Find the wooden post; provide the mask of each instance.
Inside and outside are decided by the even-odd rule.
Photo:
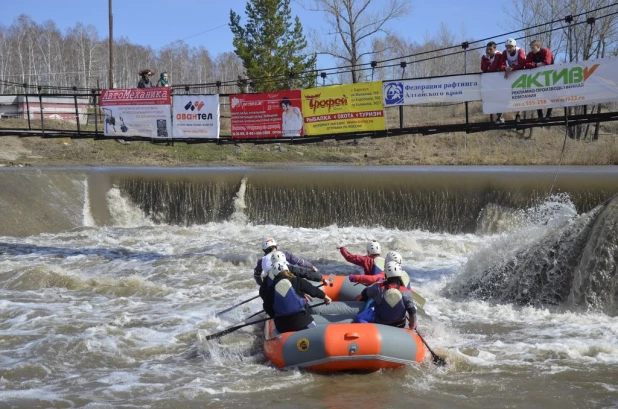
[[[114,89],[113,66],[113,23],[112,4],[112,0],[108,0],[109,16],[109,89]]]

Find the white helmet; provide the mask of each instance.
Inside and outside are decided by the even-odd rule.
[[[272,253],[271,258],[271,262],[274,264],[279,261],[287,263],[287,260],[284,252],[278,251],[276,251]]]
[[[277,276],[280,273],[284,271],[289,271],[289,269],[287,264],[288,263],[279,261],[274,263],[271,269],[272,273],[273,271],[273,276]]]
[[[401,277],[402,275],[402,270],[403,272],[401,265],[394,261],[392,261],[387,264],[385,274],[387,278],[397,277]]]
[[[512,46],[516,47],[516,40],[512,38],[506,39],[505,46]]]
[[[262,248],[264,251],[271,247],[276,247],[277,245],[276,241],[272,238],[265,238],[262,243]]]
[[[379,243],[377,241],[373,240],[367,244],[367,253],[370,255],[377,255],[381,253],[381,247]]]
[[[387,264],[392,261],[396,262],[401,265],[402,263],[402,257],[399,253],[394,251],[390,251],[386,256],[385,259],[385,263]]]

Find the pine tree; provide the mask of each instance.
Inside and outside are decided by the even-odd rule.
[[[230,27],[234,37],[235,52],[242,61],[246,71],[247,79],[239,78],[239,85],[242,89],[249,81],[253,82],[253,88],[255,92],[265,92],[290,89],[307,88],[315,86],[317,72],[311,72],[315,70],[316,54],[308,55],[304,53],[307,45],[299,18],[296,16],[292,23],[290,0],[248,0],[245,10],[248,18],[247,24],[243,27],[240,23],[241,17],[231,9],[230,14]]]

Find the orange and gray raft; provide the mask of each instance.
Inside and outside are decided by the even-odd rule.
[[[280,334],[276,331],[273,320],[268,320],[265,325],[264,355],[276,366],[283,369],[300,368],[323,372],[350,371],[372,371],[388,368],[395,368],[420,363],[426,354],[425,345],[417,334],[409,329],[377,324],[368,324],[350,323],[356,314],[363,309],[365,302],[349,301],[356,298],[365,286],[355,286],[344,276],[324,276],[333,286],[324,287],[326,293],[334,300],[340,300],[329,305],[312,308],[311,312],[318,327]]]

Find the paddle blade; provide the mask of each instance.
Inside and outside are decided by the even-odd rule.
[[[412,293],[412,297],[416,304],[420,307],[424,307],[426,300],[421,295],[414,291]]]
[[[428,350],[432,356],[432,361],[434,365],[439,366],[445,366],[446,364],[446,360],[435,353],[427,343],[420,333],[417,328],[416,332],[419,337]]]
[[[445,359],[441,357],[434,353],[432,356],[432,361],[434,365],[439,366],[444,366],[447,364]]]
[[[264,322],[270,319],[270,317],[269,317],[249,322],[243,322],[227,328],[219,332],[212,334],[208,335],[203,339],[206,341],[218,338],[233,332],[241,328],[255,324]]]

